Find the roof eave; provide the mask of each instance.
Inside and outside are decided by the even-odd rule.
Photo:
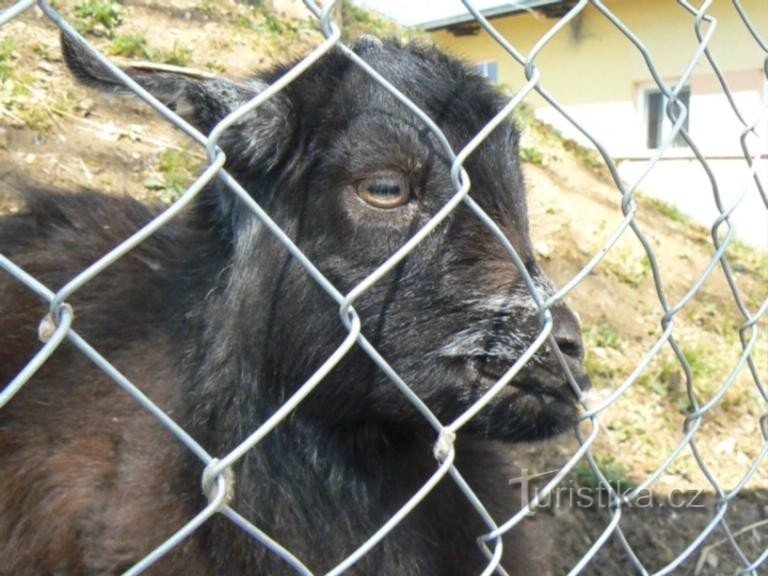
[[[564,3],[564,0],[516,0],[518,1],[495,7],[480,10],[481,14],[488,19],[511,15],[522,12],[527,12],[540,7]],[[476,19],[468,12],[463,14],[415,24],[413,26],[429,31],[472,22]]]

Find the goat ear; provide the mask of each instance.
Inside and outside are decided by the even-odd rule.
[[[262,83],[242,84],[223,79],[175,71],[147,70],[140,67],[129,67],[122,70],[164,104],[186,119],[206,135],[223,118],[238,107],[254,97],[266,86]],[[94,57],[81,41],[62,33],[61,38],[62,53],[67,66],[76,79],[83,84],[106,91],[125,93],[131,93],[99,60]]]

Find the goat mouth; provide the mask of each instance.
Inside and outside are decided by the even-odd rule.
[[[534,364],[524,367],[491,401],[485,409],[478,414],[478,420],[470,429],[476,428],[477,432],[487,437],[507,441],[533,441],[553,437],[573,428],[578,420],[579,410],[576,395],[561,368]],[[502,378],[514,362],[504,357],[482,356],[471,356],[463,359],[461,370],[465,376],[464,385],[470,385],[469,398],[475,402]],[[584,378],[588,387],[588,378],[581,374],[574,374],[577,384],[581,385]]]
[[[567,378],[560,367],[549,369],[543,366],[535,365],[524,367],[511,379],[503,393],[510,394],[519,393],[549,398],[554,401],[559,401],[574,404],[578,399]],[[467,359],[467,366],[473,386],[477,386],[477,392],[482,393],[502,379],[513,363],[505,358],[494,356],[474,356]],[[575,374],[578,384],[581,384],[579,376]]]

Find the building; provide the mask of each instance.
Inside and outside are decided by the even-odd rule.
[[[637,182],[666,139],[671,139],[672,122],[665,113],[668,99],[659,87],[639,49],[591,3],[546,44],[532,61],[541,73],[541,85],[610,152],[628,184]],[[605,0],[604,4],[647,49],[660,80],[671,88],[677,87],[677,97],[689,110],[682,124],[708,161],[726,205],[745,195],[734,216],[740,238],[768,248],[768,200],[761,197],[742,150],[742,135],[747,131],[728,100],[711,64],[703,57],[695,59],[700,47],[696,29],[696,17],[674,0]],[[707,11],[714,23],[701,22],[700,34],[710,37],[708,46],[744,122],[755,129],[744,140],[755,160],[755,172],[768,194],[768,33],[768,2],[764,0],[743,0],[739,3],[763,45],[754,38],[731,1],[715,0]],[[671,202],[701,222],[711,225],[717,213],[708,174],[679,135],[665,149],[656,167],[639,182],[639,190]],[[474,63],[487,77],[516,91],[525,84],[524,69],[466,13],[421,23],[442,47]],[[576,2],[571,1],[520,0],[516,3],[506,2],[483,11],[494,27],[525,56]],[[590,146],[590,141],[540,96],[533,94],[526,99],[538,118],[556,127],[563,135]]]

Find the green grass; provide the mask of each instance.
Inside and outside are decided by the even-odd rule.
[[[614,277],[622,283],[634,288],[639,287],[651,274],[650,258],[645,254],[638,258],[636,254],[623,252],[611,255],[604,262],[605,267]]]
[[[30,91],[29,87],[25,83],[16,82],[13,78],[9,78],[4,81],[0,81],[0,103],[10,107],[14,105],[17,106],[21,105],[23,107],[27,98],[28,98]]]
[[[523,161],[524,162],[535,165],[539,165],[539,166],[544,164],[544,157],[542,153],[538,150],[532,147],[520,147],[520,156]]]
[[[595,150],[584,146],[571,139],[563,139],[562,142],[563,148],[567,151],[571,152],[580,163],[595,173],[601,171],[606,167],[599,153]]]
[[[694,347],[681,350],[688,364],[694,379],[703,379],[712,375],[715,371],[709,360],[713,355],[713,351],[702,347]]]
[[[122,56],[128,58],[154,60],[155,54],[148,44],[147,40],[139,33],[134,35],[122,35],[118,36],[113,40],[109,50],[110,54]]]
[[[595,346],[603,348],[611,348],[617,350],[621,350],[624,344],[624,339],[614,328],[608,325],[602,325],[598,326],[592,325],[587,325],[584,329],[585,336],[588,341],[590,346]]]
[[[25,67],[18,66],[17,61],[20,55],[16,53],[17,43],[15,39],[8,37],[0,40],[0,107],[9,112],[10,116],[34,132],[45,133],[51,128],[53,121],[50,113],[51,109],[46,102],[40,103],[39,97],[35,92],[36,80]]]
[[[52,61],[52,56],[50,48],[48,45],[42,43],[38,43],[33,46],[33,52],[42,59],[46,61]]]
[[[100,0],[93,0],[86,2],[82,2],[75,5],[74,10],[77,19],[75,23],[80,32],[110,38],[114,35],[114,29],[118,27],[122,22],[122,10],[119,4],[115,2]]]
[[[176,42],[175,41],[171,50],[160,53],[159,58],[160,61],[167,64],[179,66],[188,66],[191,60],[191,50],[183,46]]]
[[[237,14],[233,20],[233,24],[238,27],[248,30],[253,30],[255,26],[254,20],[250,17],[246,15],[242,14]]]
[[[534,116],[533,110],[527,104],[523,103],[513,109],[512,116],[517,125],[521,128],[527,128],[535,124],[537,121]],[[510,95],[514,93],[512,88],[508,88]]]
[[[346,39],[351,39],[363,34],[371,34],[381,38],[397,38],[403,41],[415,39],[424,39],[429,41],[428,35],[416,29],[409,29],[399,26],[393,21],[381,17],[374,13],[357,6],[349,0],[344,0],[341,4],[342,36]]]
[[[733,240],[729,245],[726,251],[727,256],[733,267],[738,272],[744,272],[753,274],[761,281],[768,282],[768,253],[751,247],[744,243],[738,240]]]
[[[167,51],[158,51],[152,48],[144,36],[140,34],[134,34],[132,35],[121,35],[114,38],[108,50],[111,55],[116,55],[134,59],[141,59],[161,62],[167,64],[179,66],[188,66],[191,60],[191,50],[175,41],[173,47]]]
[[[682,347],[682,354],[689,367],[693,380],[692,384],[699,404],[705,403],[718,391],[733,367],[733,362],[740,350],[733,349],[733,360],[721,346],[713,346],[706,342]],[[666,349],[654,359],[637,381],[637,387],[653,392],[657,396],[667,401],[683,414],[691,411],[691,403],[688,395],[683,365],[671,349]],[[732,409],[740,405],[746,398],[746,392],[733,385],[720,404],[723,409]]]
[[[205,0],[201,3],[200,8],[204,14],[210,18],[216,18],[221,16],[222,10],[219,4],[219,2],[215,2],[210,0]]]
[[[594,459],[599,468],[609,485],[619,493],[623,493],[634,488],[638,485],[630,479],[626,467],[620,462],[610,455],[604,456],[595,455]],[[584,462],[574,468],[572,472],[578,485],[596,490],[604,490],[605,486],[600,480],[598,476],[592,469],[588,462]]]
[[[8,37],[0,40],[0,81],[4,81],[10,78],[11,65],[15,57],[15,51],[17,48],[17,42],[12,38]]]
[[[612,385],[621,367],[616,359],[597,349],[607,349],[620,350],[624,349],[625,340],[613,327],[606,325],[585,325],[583,331],[587,353],[584,362],[584,367],[594,381],[596,388],[605,385]]]
[[[687,215],[680,211],[677,207],[667,202],[651,197],[643,197],[642,202],[650,207],[658,214],[670,220],[683,224],[688,225],[692,224],[692,219]]]
[[[39,133],[46,133],[51,129],[53,122],[50,114],[47,109],[34,106],[25,106],[17,111],[17,114],[24,122],[29,129]]]
[[[561,146],[566,151],[572,154],[578,162],[591,171],[607,178],[609,177],[605,163],[599,153],[595,150],[582,145],[574,140],[565,138],[560,131],[548,124],[537,119],[531,106],[524,103],[515,108],[512,114],[515,122],[521,130],[531,130],[544,142]],[[500,88],[504,94],[511,97],[515,92],[514,88],[502,85]]]
[[[595,354],[588,351],[584,361],[584,368],[593,380],[596,388],[603,384],[610,385],[617,373],[615,364],[601,359]]]
[[[157,192],[160,200],[166,203],[172,202],[178,198],[192,181],[199,170],[201,162],[199,158],[185,150],[165,150],[158,159],[156,170],[159,176],[151,176],[144,181],[144,187]]]

